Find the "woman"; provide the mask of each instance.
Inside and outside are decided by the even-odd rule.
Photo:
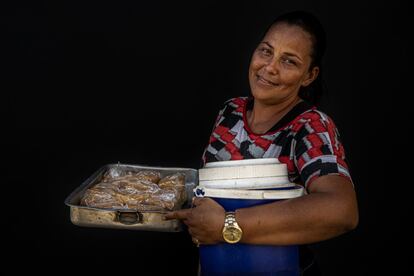
[[[338,132],[332,120],[325,114],[313,106],[321,96],[321,61],[326,45],[324,30],[316,18],[305,12],[292,12],[277,18],[268,30],[253,54],[249,69],[249,80],[252,98],[241,97],[229,100],[219,114],[209,143],[203,155],[203,163],[216,161],[274,157],[287,164],[290,180],[304,185],[308,194],[302,197],[253,207],[236,210],[235,218],[243,233],[240,242],[252,244],[279,245],[310,244],[335,237],[355,228],[358,223],[358,213],[356,197]],[[187,226],[194,242],[200,244],[212,244],[224,242],[222,231],[225,218],[225,209],[213,200],[208,198],[196,198],[192,209],[172,212],[167,215],[166,219],[182,219]]]

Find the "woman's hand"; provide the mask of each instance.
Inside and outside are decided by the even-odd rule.
[[[222,236],[222,229],[224,225],[225,213],[224,208],[215,201],[209,198],[195,198],[193,200],[193,208],[190,209],[186,209],[170,212],[164,217],[167,219],[180,219],[188,226],[188,230],[193,239],[194,242],[200,244],[214,244],[223,241]]]

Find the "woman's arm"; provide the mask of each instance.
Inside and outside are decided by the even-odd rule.
[[[305,244],[312,243],[328,239],[337,236],[353,229],[358,225],[358,211],[356,197],[353,186],[347,178],[336,175],[327,175],[319,177],[312,182],[308,188],[309,194],[298,198],[280,201],[265,205],[261,205],[249,208],[240,209],[236,211],[236,219],[243,230],[243,235],[242,242],[256,244],[272,244],[276,245]]]
[[[312,243],[332,238],[355,228],[358,223],[358,211],[356,197],[353,187],[349,180],[344,177],[335,175],[328,175],[319,177],[313,181],[308,189],[310,194],[301,197],[253,207],[236,210],[236,220],[243,230],[242,242],[253,244],[264,244],[283,245]],[[195,199],[195,208],[168,213],[166,219],[181,219],[188,225],[190,234],[204,244],[210,244],[223,241],[221,233],[224,221],[224,209],[212,199]]]

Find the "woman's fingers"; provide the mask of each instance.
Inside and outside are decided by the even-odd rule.
[[[194,206],[198,206],[203,203],[203,202],[205,199],[206,198],[193,197],[192,201],[193,205]]]
[[[183,209],[181,210],[180,210],[169,212],[163,217],[167,220],[175,219],[184,220],[186,220],[187,219],[191,212],[191,209]]]
[[[221,232],[224,221],[225,211],[223,207],[211,198],[199,198],[195,197],[193,201],[193,208],[185,209],[167,213],[165,217],[167,219],[181,219],[188,227],[189,234],[193,237],[197,238],[201,244],[212,244],[221,241]]]

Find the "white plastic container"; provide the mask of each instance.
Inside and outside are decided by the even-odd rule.
[[[213,180],[203,180],[199,181],[199,186],[201,187],[217,189],[268,189],[288,187],[292,187],[296,184],[289,182],[288,176],[278,176],[274,177],[267,177],[245,178],[235,179]]]
[[[296,184],[289,182],[288,173],[286,164],[280,163],[277,158],[264,158],[262,159],[253,159],[239,160],[221,161],[206,163],[204,168],[199,169],[199,186],[202,187],[216,189],[269,189],[293,187]]]
[[[280,161],[276,158],[262,158],[260,159],[254,159],[234,160],[224,161],[210,162],[205,164],[205,168],[224,167],[242,166],[251,165],[255,165],[276,164],[280,164]]]

